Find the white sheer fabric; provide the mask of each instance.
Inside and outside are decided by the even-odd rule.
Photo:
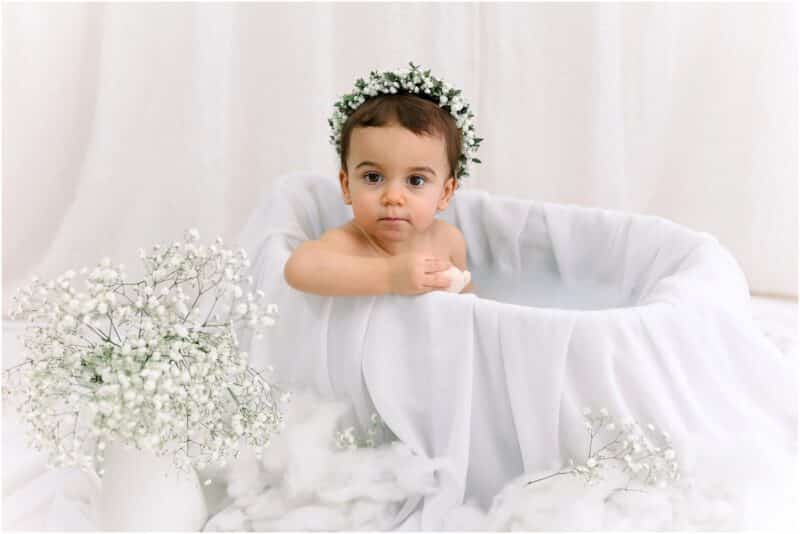
[[[413,60],[462,88],[476,112],[483,162],[465,186],[542,201],[588,205],[661,215],[718,237],[740,263],[754,292],[797,295],[797,63],[795,10],[790,4],[368,4],[102,4],[9,4],[4,6],[4,112],[3,225],[4,287],[11,290],[35,274],[48,277],[107,255],[133,269],[137,248],[179,237],[184,228],[196,225],[204,236],[235,238],[259,196],[279,174],[305,169],[333,176],[338,166],[326,123],[334,101],[368,70],[399,68]],[[8,310],[11,291],[5,291],[4,311]]]

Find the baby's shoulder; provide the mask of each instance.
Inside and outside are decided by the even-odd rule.
[[[447,255],[452,258],[457,257],[465,256],[465,240],[462,233],[459,228],[445,221],[437,219],[434,228],[434,238],[437,249],[446,251]]]
[[[352,226],[349,222],[341,226],[329,229],[320,236],[319,242],[337,251],[345,253],[358,255],[364,253],[364,249],[359,236],[353,230]]]
[[[463,235],[459,228],[445,221],[436,218],[433,229],[436,239],[441,243],[447,243],[452,244],[461,242],[464,240]]]

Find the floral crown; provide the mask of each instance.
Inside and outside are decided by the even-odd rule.
[[[330,138],[331,144],[335,145],[338,155],[342,154],[342,129],[349,116],[366,100],[379,94],[392,94],[403,93],[414,94],[434,102],[447,111],[455,118],[456,123],[462,134],[462,141],[460,163],[456,176],[459,183],[462,177],[469,175],[470,163],[482,163],[474,157],[483,139],[475,136],[473,115],[468,104],[460,97],[461,90],[455,89],[448,83],[431,75],[429,70],[423,72],[410,61],[410,69],[406,69],[383,72],[371,71],[367,80],[360,78],[356,80],[355,89],[350,93],[343,96],[334,106],[336,110],[328,122],[332,130]]]

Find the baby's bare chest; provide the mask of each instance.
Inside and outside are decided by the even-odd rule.
[[[409,246],[403,253],[418,254],[422,254],[428,256],[434,256],[444,258],[448,258],[451,256],[449,247],[442,243]],[[357,243],[351,251],[355,255],[368,257],[376,255],[377,251],[367,243]]]

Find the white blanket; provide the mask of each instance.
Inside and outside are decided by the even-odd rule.
[[[334,179],[292,174],[283,178],[262,203],[242,234],[241,244],[249,251],[258,285],[280,306],[281,320],[265,339],[248,346],[254,364],[275,366],[278,378],[350,402],[362,427],[376,411],[401,441],[418,454],[437,462],[438,490],[417,503],[412,498],[396,519],[426,529],[440,528],[449,512],[469,499],[487,508],[496,494],[521,474],[548,472],[585,453],[588,438],[583,427],[583,406],[605,407],[613,414],[651,423],[670,433],[683,466],[690,474],[698,459],[716,450],[719,456],[756,453],[772,457],[794,453],[796,438],[795,371],[753,323],[746,280],[734,259],[712,236],[690,230],[662,218],[574,206],[529,202],[472,191],[458,191],[443,218],[460,227],[465,236],[477,296],[436,292],[416,297],[319,297],[289,289],[282,277],[283,266],[294,246],[348,220],[352,213],[341,202]],[[758,471],[755,458],[742,459]]]

